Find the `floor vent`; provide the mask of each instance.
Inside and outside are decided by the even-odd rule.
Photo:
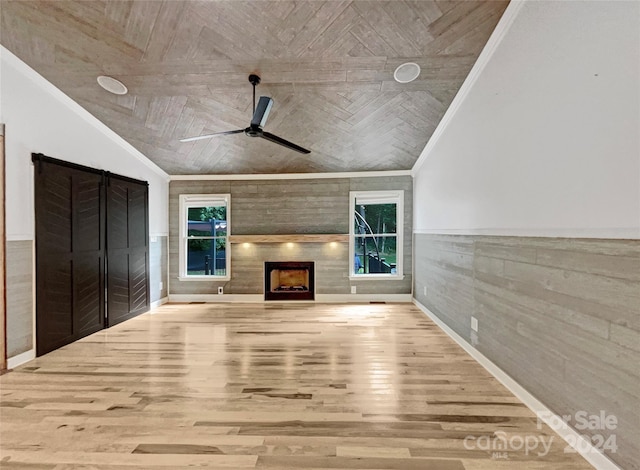
[[[192,301],[194,302],[189,302],[189,304],[204,304],[207,302],[201,301]]]
[[[384,301],[371,301],[368,303],[373,304],[386,304],[386,302]]]

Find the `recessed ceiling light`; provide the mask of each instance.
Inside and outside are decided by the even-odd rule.
[[[419,75],[421,70],[419,65],[415,63],[410,62],[408,63],[404,63],[397,67],[394,73],[394,78],[397,82],[402,83],[408,83],[416,79]]]
[[[106,76],[98,76],[97,81],[100,86],[107,91],[111,93],[119,95],[125,95],[128,91],[127,87],[123,83],[116,79],[112,77]]]

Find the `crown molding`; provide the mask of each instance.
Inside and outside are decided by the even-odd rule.
[[[170,181],[176,181],[213,180],[219,181],[238,180],[293,180],[316,179],[364,178],[377,177],[412,176],[411,170],[393,170],[390,171],[343,172],[329,173],[294,173],[272,174],[204,174],[178,175],[170,175]]]

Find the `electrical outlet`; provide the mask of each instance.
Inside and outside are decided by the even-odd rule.
[[[351,294],[356,294],[357,289],[356,286],[351,286]]]
[[[476,318],[472,316],[471,319],[471,329],[476,332],[478,332],[478,322],[477,318]]]
[[[224,292],[223,286],[219,286],[218,289],[218,294],[222,295]]]
[[[478,333],[474,331],[471,331],[470,336],[471,345],[475,347],[479,344],[478,337]]]
[[[426,297],[427,293],[427,286],[424,286],[423,289],[423,295],[425,295]]]
[[[159,290],[162,291],[164,286],[163,282],[161,280],[159,283]]]

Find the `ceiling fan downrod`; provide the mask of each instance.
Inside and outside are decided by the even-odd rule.
[[[249,82],[252,84],[253,88],[253,113],[255,113],[256,107],[256,86],[261,83],[260,82],[261,80],[259,76],[255,74],[250,74],[248,78]]]

